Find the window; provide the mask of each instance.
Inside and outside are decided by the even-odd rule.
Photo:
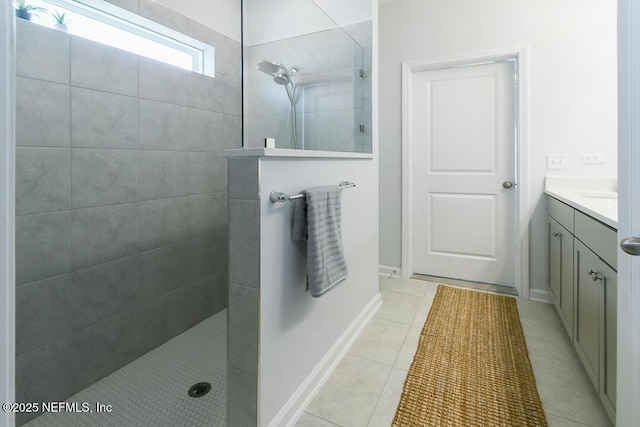
[[[57,22],[54,15],[60,16],[64,13],[64,22],[68,33],[176,66],[213,77],[215,76],[214,65],[215,51],[213,47],[154,22],[100,0],[29,0],[28,4],[46,9],[46,12],[38,12],[38,17],[33,19],[34,22],[54,28]]]

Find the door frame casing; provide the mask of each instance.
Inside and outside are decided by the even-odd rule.
[[[413,120],[411,106],[413,102],[413,73],[447,68],[472,65],[511,59],[515,59],[517,72],[516,95],[516,124],[517,128],[516,141],[516,185],[516,243],[517,247],[516,286],[520,297],[529,298],[529,220],[531,209],[528,196],[528,45],[515,47],[468,53],[450,56],[445,56],[402,62],[402,69],[402,232],[402,249],[401,260],[402,278],[407,279],[413,274],[414,262],[413,234],[414,230],[413,199],[414,180],[413,173]]]

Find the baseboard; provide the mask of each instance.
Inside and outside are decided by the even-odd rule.
[[[546,290],[534,289],[530,289],[529,292],[529,299],[535,301],[550,303],[552,302],[550,291]]]
[[[395,267],[389,266],[379,265],[379,275],[383,276],[392,277],[390,276],[401,278],[402,276],[402,272],[400,267]]]
[[[325,355],[269,424],[268,427],[292,427],[298,420],[308,405],[325,383],[344,356],[374,315],[382,303],[381,294],[377,294],[366,306]]]

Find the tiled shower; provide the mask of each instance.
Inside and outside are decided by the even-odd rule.
[[[16,313],[16,400],[21,402],[62,401],[224,308],[227,303],[227,166],[221,150],[241,147],[240,43],[152,2],[141,0],[135,11],[213,46],[216,50],[216,78],[184,70],[19,19],[17,20],[17,64]],[[33,417],[18,414],[18,425]]]

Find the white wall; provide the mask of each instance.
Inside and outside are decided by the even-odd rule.
[[[373,159],[348,159],[264,158],[260,160],[261,217],[260,342],[259,388],[260,425],[267,426],[313,371],[364,309],[378,297],[377,256],[378,249],[377,186],[377,162]],[[347,280],[320,298],[312,298],[306,290],[306,267],[305,246],[290,240],[292,203],[270,203],[268,195],[272,189],[294,194],[305,188],[324,185],[338,184],[341,179],[356,182],[356,187],[342,190],[342,241],[349,272]]]
[[[201,23],[237,41],[241,38],[240,0],[155,0],[162,4],[189,18]]]
[[[0,344],[0,402],[14,402],[15,354],[15,273],[14,231],[15,219],[15,181],[14,174],[15,156],[14,111],[15,69],[14,10],[9,0],[0,3],[0,54],[4,59],[0,64],[0,229]],[[11,427],[14,422],[14,414],[1,411],[0,416],[0,425]]]
[[[547,153],[569,154],[568,171],[549,171],[556,175],[591,176],[615,176],[617,171],[616,28],[616,3],[612,1],[590,0],[565,0],[561,2],[550,0],[483,0],[473,1],[400,0],[380,3],[380,41],[380,235],[380,265],[401,266],[401,62],[405,61],[524,45],[529,45],[529,162],[530,173],[528,186],[532,211],[530,234],[530,288],[547,289],[546,230],[546,205],[542,198]],[[605,165],[580,165],[580,153],[605,153]]]

